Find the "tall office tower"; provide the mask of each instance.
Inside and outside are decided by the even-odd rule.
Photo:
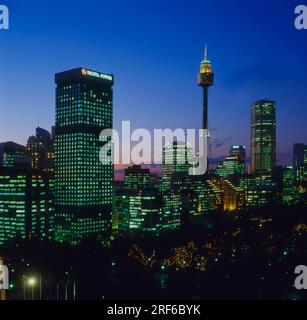
[[[0,246],[11,242],[15,243],[19,241],[25,241],[33,239],[42,240],[51,240],[53,232],[53,225],[54,213],[51,181],[48,178],[46,173],[42,173],[36,170],[13,168],[0,168]]]
[[[283,167],[282,186],[282,202],[285,204],[293,205],[296,201],[296,190],[294,186],[293,175],[293,167],[288,166],[284,168]]]
[[[162,171],[163,175],[171,176],[174,173],[183,173],[188,174],[189,168],[192,166],[188,163],[189,155],[191,158],[192,154],[192,148],[183,142],[174,141],[172,144],[168,144],[163,148],[162,157],[162,164],[163,166]]]
[[[106,74],[81,68],[71,70],[55,74],[56,90],[55,154],[55,181],[56,241],[68,241],[72,244],[76,244],[81,240],[88,237],[94,237],[102,241],[107,240],[111,229],[113,194],[113,165],[105,159],[100,157],[100,151],[103,144],[99,139],[99,135],[103,129],[112,128],[113,116],[113,75]]]
[[[160,223],[162,207],[162,198],[160,193],[158,189],[154,188],[147,188],[137,192],[134,191],[134,194],[130,195],[130,210],[129,227],[130,231],[135,232],[148,232],[150,233],[155,232],[159,232],[160,228]]]
[[[264,176],[270,176],[276,164],[276,105],[274,101],[265,100],[261,100],[254,103],[251,107],[251,173],[258,175],[261,179]]]
[[[307,147],[304,143],[295,143],[297,144],[293,144],[293,168],[294,168],[305,165],[304,164],[304,156],[305,150]]]
[[[203,89],[203,129],[208,129],[208,88],[213,85],[214,79],[214,74],[212,71],[211,64],[209,60],[207,58],[207,47],[206,45],[204,55],[204,59],[201,63],[200,67],[200,71],[198,75],[198,85],[202,87]]]
[[[10,141],[11,142],[0,143],[0,167],[11,168],[15,167],[24,168],[30,168],[31,164],[31,157],[29,153],[24,146],[21,145]]]
[[[135,190],[143,189],[147,187],[149,187],[151,181],[150,176],[150,170],[148,169],[144,169],[139,165],[134,165],[125,169],[124,183],[124,187],[131,189],[137,189]]]
[[[115,191],[114,208],[113,218],[112,229],[121,233],[125,233],[129,231],[130,217],[130,201],[133,197],[133,196],[137,195],[137,191],[125,188],[121,189],[116,189]]]
[[[245,162],[246,158],[246,150],[245,146],[239,145],[232,145],[230,149],[229,155],[233,157],[237,157],[239,161]]]
[[[32,159],[31,165],[33,169],[38,169],[45,172],[54,173],[54,156],[55,158],[54,149],[54,145],[52,140],[51,135],[47,130],[37,127],[35,136],[30,136],[27,143],[27,150],[30,152]]]
[[[225,159],[223,163],[218,165],[217,170],[216,168],[217,175],[221,177],[221,178],[225,178],[232,175],[243,175],[244,173],[244,164],[243,162],[239,160],[238,156],[227,156],[229,157],[225,157]]]
[[[307,145],[306,145],[302,143],[297,143],[293,145],[293,162],[294,178],[296,182],[302,182],[304,179],[304,171],[306,170],[307,164]]]
[[[244,207],[244,192],[243,188],[234,181],[230,179],[226,179],[222,181],[222,185],[224,197],[223,201],[224,203],[224,211],[238,211],[243,209]]]
[[[165,192],[163,192],[162,197],[163,204],[162,207],[161,230],[164,231],[179,229],[181,224],[182,202],[181,195],[173,190],[168,190]]]

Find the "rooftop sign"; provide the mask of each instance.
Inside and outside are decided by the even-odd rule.
[[[105,74],[94,71],[93,71],[86,69],[83,68],[81,72],[82,72],[83,75],[87,75],[89,76],[98,78],[103,79],[110,81],[114,80],[113,79],[112,76]]]

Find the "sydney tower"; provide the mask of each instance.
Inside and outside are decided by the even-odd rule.
[[[208,88],[213,85],[214,79],[214,73],[212,72],[211,65],[210,61],[207,58],[207,47],[206,45],[204,55],[204,59],[201,63],[200,68],[200,72],[198,75],[198,85],[202,87],[203,87],[203,129],[208,129]]]

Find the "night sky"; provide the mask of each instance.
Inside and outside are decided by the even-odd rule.
[[[244,144],[249,150],[250,126],[250,105],[254,100],[266,98],[275,100],[277,104],[277,159],[279,164],[291,164],[293,142],[307,142],[306,120],[307,112],[307,30],[298,31],[294,27],[294,7],[307,1],[263,0],[201,0],[110,0],[90,1],[72,0],[2,1],[10,9],[10,31],[0,30],[0,106],[1,110],[0,125],[0,141],[14,141],[25,144],[28,137],[34,133],[37,124],[49,130],[54,123],[55,99],[54,73],[81,66],[107,73],[113,73],[115,77],[114,94],[114,125],[118,128],[122,120],[132,120],[132,127],[151,128],[199,128],[201,124],[202,93],[195,80],[203,54],[204,44],[208,44],[208,53],[215,75],[215,85],[210,89],[209,104],[209,126],[212,130],[212,157],[219,157],[226,154],[231,144]]]

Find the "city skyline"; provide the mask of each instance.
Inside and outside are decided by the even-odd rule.
[[[3,7],[10,24],[0,35],[4,49],[0,53],[0,104],[3,109],[0,118],[0,300],[97,300],[108,303],[120,299],[158,301],[156,316],[181,315],[180,304],[167,304],[169,299],[204,303],[208,300],[301,300],[306,299],[307,271],[306,261],[307,149],[306,139],[307,91],[306,30],[301,30],[294,12],[307,10],[290,0],[277,5],[275,0],[260,0],[246,4],[246,0],[145,0],[44,0],[12,0]],[[147,318],[151,310],[144,309]]]
[[[178,10],[171,15],[168,20],[163,19],[157,24],[156,18],[170,13],[171,3],[144,4],[134,0],[128,13],[145,13],[147,20],[139,17],[126,31],[115,25],[112,31],[101,29],[94,18],[96,14],[92,12],[92,19],[86,16],[83,28],[72,21],[82,39],[87,39],[88,51],[83,49],[79,42],[70,41],[73,45],[64,47],[59,60],[59,47],[65,42],[65,36],[70,36],[69,29],[60,33],[62,24],[67,17],[68,4],[61,5],[61,10],[56,10],[58,3],[51,4],[55,10],[58,24],[51,27],[50,22],[42,21],[47,13],[50,2],[39,8],[41,15],[33,14],[34,2],[27,2],[28,17],[26,38],[28,46],[19,51],[21,43],[17,44],[14,39],[19,37],[22,32],[21,26],[25,20],[20,14],[25,5],[17,1],[11,5],[12,28],[7,34],[1,34],[6,48],[2,53],[5,63],[2,67],[7,76],[4,83],[0,82],[4,120],[1,124],[1,141],[15,141],[24,145],[38,123],[38,112],[40,127],[50,130],[54,122],[54,98],[52,80],[52,74],[62,70],[67,70],[79,65],[114,74],[116,79],[114,90],[114,128],[118,127],[121,120],[132,120],[132,127],[144,127],[150,129],[158,127],[184,128],[201,126],[201,106],[202,95],[197,84],[197,74],[205,43],[209,45],[209,55],[216,77],[215,85],[210,92],[209,126],[212,136],[212,159],[227,155],[230,144],[246,145],[249,159],[249,146],[250,106],[255,100],[267,98],[272,99],[277,103],[277,164],[292,164],[292,144],[306,141],[304,122],[306,94],[304,93],[306,64],[303,59],[305,46],[303,42],[303,35],[293,28],[293,11],[290,3],[281,5],[277,8],[271,3],[266,5],[267,12],[264,17],[263,28],[270,22],[276,22],[265,38],[259,27],[243,19],[248,30],[242,30],[235,24],[228,30],[222,31],[210,16],[215,14],[216,7],[208,3],[195,2],[195,6],[189,6],[186,19],[177,19],[184,15],[185,4],[181,2],[177,3]],[[123,14],[126,4],[121,7],[116,1],[112,4],[90,2],[91,13],[93,8],[104,10],[117,8],[117,12],[123,23],[127,17]],[[274,38],[274,52],[278,51],[278,56],[266,48],[271,37],[278,29],[287,39],[287,46],[281,47],[285,39]],[[204,13],[208,18],[202,31],[197,31],[197,8],[205,8]],[[52,42],[53,53],[47,52],[48,47],[41,36],[44,31],[58,36]],[[106,24],[113,22],[114,14],[108,14],[102,22]],[[77,0],[74,11],[78,18],[82,12]],[[125,31],[129,37],[118,43],[119,35]],[[260,2],[259,6],[254,7],[253,15],[257,15],[264,3]],[[241,17],[250,10],[247,5],[242,5]],[[165,30],[173,40],[166,47]],[[242,45],[239,39],[250,39],[249,47]],[[29,63],[20,64],[17,60],[22,51],[24,60]],[[273,9],[279,12],[279,20],[270,14]],[[78,47],[78,54],[73,57],[68,53]],[[17,119],[13,116],[26,110],[24,116]],[[182,38],[175,35],[176,27],[180,29]],[[153,42],[146,38],[146,31],[153,37]],[[183,30],[184,24],[175,21],[185,21],[187,28]],[[42,30],[37,30],[36,23],[40,23]],[[125,41],[131,41],[129,48],[125,45]],[[230,39],[230,32],[238,36]],[[42,62],[48,59],[48,65]],[[220,13],[227,20],[225,13]],[[252,52],[257,47],[257,54]],[[140,31],[142,25],[146,30]],[[40,39],[40,45],[35,43]]]

